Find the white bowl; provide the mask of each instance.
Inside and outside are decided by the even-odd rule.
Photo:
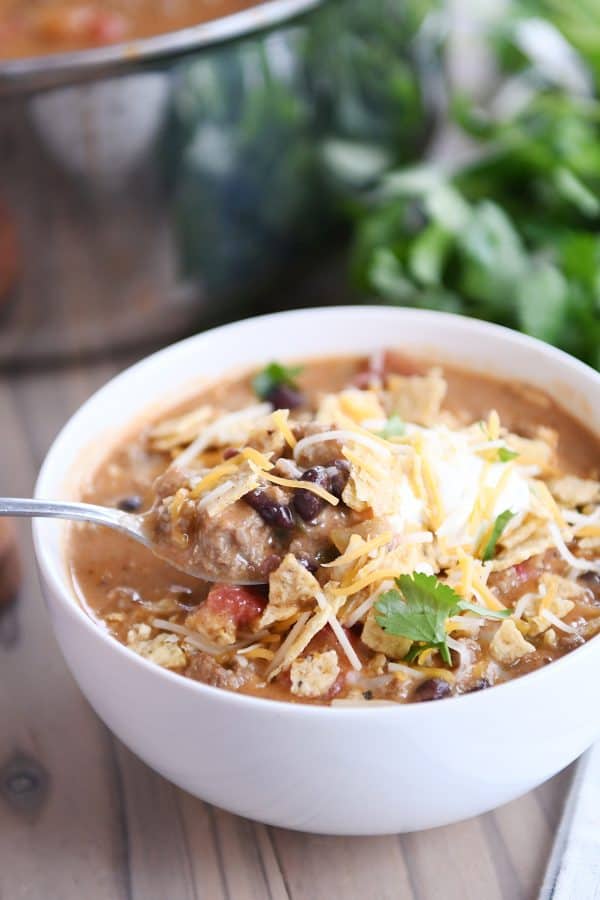
[[[275,825],[315,832],[358,835],[411,831],[445,824],[487,811],[537,786],[574,760],[600,733],[596,675],[600,669],[600,639],[596,638],[546,668],[485,691],[436,702],[394,707],[336,708],[295,705],[238,695],[180,677],[148,662],[100,630],[78,606],[71,587],[63,553],[63,527],[47,519],[34,522],[35,547],[51,617],[64,656],[83,693],[110,729],[146,763],[187,791],[235,813]],[[86,447],[101,445],[161,396],[187,385],[192,376],[218,376],[233,367],[259,365],[270,359],[346,353],[367,353],[381,347],[399,347],[491,374],[522,380],[545,389],[600,434],[600,374],[555,349],[505,329],[446,314],[374,307],[352,307],[294,311],[243,321],[195,336],[153,355],[109,382],[72,417],[52,445],[39,475],[36,497],[61,498]]]

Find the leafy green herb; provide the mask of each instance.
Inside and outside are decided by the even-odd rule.
[[[446,664],[451,664],[450,652],[446,640],[445,621],[459,610],[461,601],[459,595],[449,586],[442,583],[434,576],[421,573],[414,573],[410,575],[401,575],[396,580],[398,590],[392,589],[382,594],[375,606],[377,623],[386,631],[392,634],[405,637],[424,645],[410,650],[406,660],[410,661],[421,651],[428,648],[436,649]]]
[[[489,537],[486,543],[481,557],[483,561],[488,561],[494,557],[497,543],[508,523],[515,515],[509,508],[498,515],[494,523]]]
[[[393,413],[388,419],[383,429],[379,434],[379,436],[385,439],[389,439],[393,437],[403,436],[406,432],[406,425],[399,415]]]
[[[429,649],[438,651],[445,664],[452,664],[445,627],[446,620],[461,611],[469,611],[485,617],[503,619],[510,615],[510,610],[493,610],[465,601],[448,585],[441,582],[434,576],[421,573],[402,575],[395,579],[397,588],[384,592],[375,605],[376,621],[383,630],[393,635],[405,637],[415,642],[404,659],[410,663],[423,651]]]
[[[460,610],[473,612],[483,617],[497,619],[504,619],[511,615],[512,610],[508,609],[494,610],[462,600],[460,602]]]
[[[505,463],[514,459],[520,455],[515,451],[513,451],[506,447],[502,447],[498,449],[497,457],[499,462]]]
[[[296,376],[302,371],[302,366],[287,367],[275,361],[270,363],[253,378],[252,383],[253,390],[259,398],[266,399],[273,390],[278,387],[284,385],[296,389],[297,385],[295,381]]]
[[[513,327],[555,344],[600,369],[600,30],[595,13],[597,0],[509,0],[503,18],[482,35],[499,76],[487,95],[451,94],[450,111],[456,123],[474,144],[470,162],[449,170],[425,164],[415,165],[414,157],[405,157],[405,166],[382,172],[357,204],[352,271],[357,285],[367,296],[377,295],[383,302],[413,307],[455,311]],[[519,103],[503,103],[517,84],[523,88]],[[548,41],[551,33],[554,48],[549,62]]]

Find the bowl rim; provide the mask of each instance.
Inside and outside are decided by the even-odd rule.
[[[80,416],[104,394],[159,360],[218,334],[227,336],[246,323],[288,322],[307,316],[317,318],[336,314],[358,318],[366,314],[423,320],[424,325],[457,323],[475,336],[494,336],[525,349],[534,348],[544,353],[555,365],[595,380],[600,390],[600,373],[567,353],[542,341],[503,326],[452,313],[397,307],[350,305],[331,307],[309,307],[243,318],[196,334],[149,354],[111,378],[78,407],[55,436],[42,462],[34,489],[34,497],[48,497],[47,471]],[[46,520],[32,520],[34,551],[40,574],[70,616],[99,641],[152,677],[163,679],[196,696],[206,695],[210,698],[267,714],[269,709],[281,715],[284,709],[293,715],[306,717],[370,715],[387,717],[391,715],[422,716],[432,707],[438,710],[440,703],[405,703],[341,705],[307,704],[248,695],[206,684],[168,670],[144,658],[102,629],[81,606],[68,576],[63,554],[53,552],[43,539],[42,527]],[[488,703],[481,698],[518,691],[520,682],[533,685],[548,677],[547,673],[557,673],[600,648],[600,633],[550,664],[484,690],[444,698],[443,709],[454,708],[458,705]],[[140,414],[151,405],[150,401],[140,406]],[[58,522],[50,521],[54,527],[65,527]]]
[[[110,76],[124,69],[147,63],[152,60],[181,55],[238,39],[283,24],[323,5],[328,0],[262,0],[253,6],[198,24],[148,37],[104,46],[66,52],[61,52],[4,60],[0,60],[0,90],[31,91],[70,84],[102,77],[104,68]]]

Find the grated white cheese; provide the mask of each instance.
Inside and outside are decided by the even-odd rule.
[[[545,608],[541,610],[539,615],[544,618],[557,628],[568,633],[576,633],[576,629],[572,626],[564,622],[557,616],[549,610]]]
[[[313,434],[301,439],[296,445],[294,449],[294,456],[297,461],[301,457],[303,450],[312,445],[324,442],[337,441],[342,443],[351,442],[362,444],[377,454],[384,458],[389,456],[392,447],[388,448],[378,441],[360,432],[349,429],[339,429]]]
[[[574,569],[581,571],[587,571],[600,572],[600,561],[596,561],[575,557],[568,548],[556,523],[554,522],[548,522],[548,527],[556,548],[565,561]]]
[[[243,441],[247,430],[246,426],[271,413],[272,408],[270,403],[261,403],[231,413],[221,417],[206,427],[200,434],[175,460],[179,467],[184,466],[192,461],[215,440],[220,444],[227,443],[235,444]]]
[[[316,599],[319,607],[328,613],[328,622],[353,669],[358,671],[362,669],[362,665],[354,649],[326,598],[322,592],[317,592]]]

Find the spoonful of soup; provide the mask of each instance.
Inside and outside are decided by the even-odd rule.
[[[351,524],[356,516],[339,500],[348,476],[349,467],[345,460],[333,460],[330,465],[312,465],[306,471],[277,469],[297,478],[269,473],[270,482],[252,461],[261,455],[247,449],[241,466],[241,453],[206,473],[197,474],[171,466],[154,483],[154,502],[148,511],[141,513],[87,503],[10,498],[0,498],[0,516],[52,517],[87,522],[112,528],[143,544],[156,556],[183,572],[205,581],[246,585],[267,583],[270,572],[276,568],[287,553],[291,551],[304,566],[313,572],[332,556],[331,530]]]
[[[259,560],[246,559],[241,553],[237,553],[234,560],[224,556],[219,562],[218,549],[224,549],[223,542],[215,541],[215,552],[208,556],[203,565],[203,555],[191,547],[181,531],[179,541],[162,539],[156,528],[156,514],[154,510],[144,514],[134,514],[117,509],[88,503],[14,498],[0,498],[0,516],[21,517],[47,517],[86,522],[107,527],[120,532],[145,546],[156,556],[178,569],[202,580],[241,584],[259,584],[268,581],[268,572],[264,575]],[[240,516],[239,526],[244,525]]]

